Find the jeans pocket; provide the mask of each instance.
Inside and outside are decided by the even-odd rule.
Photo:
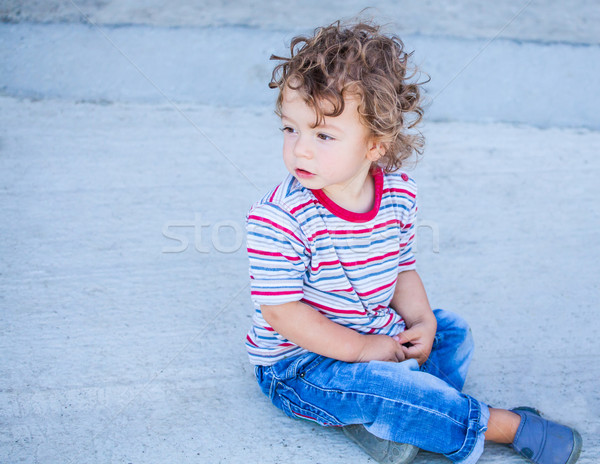
[[[319,424],[323,426],[342,426],[343,424],[336,418],[327,412],[313,404],[300,398],[293,389],[282,383],[278,382],[273,402],[278,406],[289,416],[293,418],[308,420]]]
[[[313,353],[306,353],[306,354],[298,356],[293,362],[288,365],[284,373],[281,378],[284,379],[293,379],[297,377],[302,377],[308,372],[323,362],[326,358],[323,356]]]

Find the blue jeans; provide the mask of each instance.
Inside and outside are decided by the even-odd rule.
[[[443,454],[454,462],[475,463],[482,453],[489,412],[488,406],[461,392],[472,355],[473,343],[469,327],[461,317],[445,310],[434,310],[439,325],[430,358],[420,367],[414,358],[400,363],[373,361],[366,363],[348,363],[310,353],[282,360],[271,366],[256,366],[255,372],[261,389],[273,403],[291,417],[310,420],[325,426],[340,426],[361,423],[374,435],[392,441],[412,444],[424,450]]]

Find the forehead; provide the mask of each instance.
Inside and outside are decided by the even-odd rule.
[[[284,118],[293,118],[295,117],[312,118],[314,126],[316,125],[318,117],[315,107],[309,103],[303,94],[297,90],[292,89],[288,87],[282,91],[281,104],[281,116]],[[324,116],[323,121],[318,125],[326,125],[332,123],[361,124],[358,111],[358,99],[355,95],[344,98],[344,110],[339,116],[327,116],[327,114],[333,112],[335,106],[331,101],[324,99],[317,101],[320,110]]]

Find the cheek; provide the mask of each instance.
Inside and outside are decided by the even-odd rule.
[[[346,167],[347,163],[347,156],[345,156],[344,150],[330,149],[326,150],[323,150],[319,159],[321,166],[329,171],[337,171],[342,170]]]
[[[288,138],[289,137],[284,137],[282,145],[282,148],[284,156],[289,156],[292,154],[293,150],[293,141]]]
[[[287,143],[284,141],[283,145],[282,154],[284,163],[288,168],[292,165],[293,161],[293,156],[291,144]]]

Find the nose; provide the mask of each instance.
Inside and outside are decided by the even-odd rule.
[[[296,140],[293,148],[293,152],[296,157],[301,158],[305,158],[310,159],[313,155],[312,148],[309,141],[306,136],[299,135]]]

